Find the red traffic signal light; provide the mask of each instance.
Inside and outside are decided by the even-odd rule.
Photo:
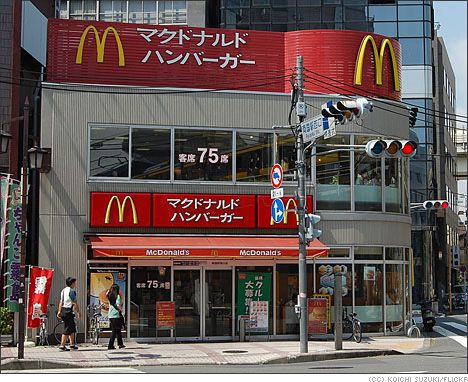
[[[365,148],[366,152],[370,157],[377,158],[385,157],[386,158],[391,158],[406,157],[411,158],[416,154],[417,144],[415,141],[407,140],[372,140],[367,143]]]
[[[448,201],[444,200],[428,200],[423,203],[423,207],[426,209],[444,209],[448,208],[449,204]]]

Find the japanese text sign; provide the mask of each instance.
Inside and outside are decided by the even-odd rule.
[[[237,315],[244,315],[249,314],[250,303],[253,301],[270,301],[271,291],[271,273],[247,272],[239,272],[237,278]]]
[[[153,194],[153,200],[154,226],[159,227],[187,227],[210,228],[255,228],[255,195],[227,195],[179,194]]]
[[[250,301],[249,318],[249,324],[248,328],[249,332],[268,332],[269,325],[268,324],[268,301]]]
[[[167,302],[157,301],[156,304],[156,325],[158,329],[171,329],[175,328],[175,302]]]
[[[48,302],[53,278],[54,270],[35,267],[31,267],[30,274],[29,294],[28,303],[28,328],[34,328],[39,327],[41,322],[40,318],[41,314],[46,314],[48,310]]]

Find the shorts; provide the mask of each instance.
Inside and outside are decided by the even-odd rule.
[[[64,322],[64,330],[63,334],[65,335],[69,335],[75,333],[76,333],[75,315],[74,314],[72,309],[70,308],[62,308],[62,313],[61,317]]]

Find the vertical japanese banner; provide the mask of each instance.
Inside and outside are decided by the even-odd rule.
[[[35,328],[40,326],[40,315],[47,313],[49,297],[53,278],[54,270],[36,267],[31,267],[30,274],[29,294],[28,303],[28,328]]]
[[[3,264],[4,253],[5,247],[6,227],[7,221],[7,208],[9,187],[10,179],[10,174],[1,175],[0,186],[0,264]]]
[[[109,328],[110,324],[108,316],[109,302],[106,294],[113,283],[119,285],[119,293],[123,304],[125,307],[126,295],[126,273],[114,270],[97,270],[99,271],[90,273],[90,305],[94,305],[98,306],[104,303],[104,306],[101,310],[101,316],[99,319],[100,328]]]
[[[7,256],[6,263],[7,261],[6,298],[7,306],[10,312],[18,312],[19,310],[18,302],[20,291],[21,244],[21,225],[22,211],[21,188],[19,183],[11,182],[10,187],[10,201],[7,215],[8,217],[8,223]]]
[[[251,272],[239,272],[237,277],[237,315],[249,315],[250,301],[270,301],[271,293],[271,273]]]

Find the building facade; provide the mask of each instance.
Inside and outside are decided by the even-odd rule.
[[[305,69],[321,65],[325,74],[336,77],[335,67],[350,67],[342,73],[342,83],[353,84],[357,57],[362,41],[373,38],[380,47],[385,37],[352,31],[327,31],[318,36],[303,32],[269,35],[254,31],[245,36],[230,30],[172,26],[159,35],[143,25],[116,24],[101,54],[95,36],[104,36],[108,23],[56,20],[49,24],[49,82],[44,85],[42,111],[42,143],[52,148],[52,171],[41,176],[39,265],[56,269],[52,295],[57,295],[66,276],[73,274],[79,281],[78,294],[81,307],[105,300],[105,290],[115,281],[123,287],[129,337],[152,340],[176,336],[187,340],[237,339],[239,317],[246,315],[250,300],[263,302],[268,334],[275,337],[298,335],[299,325],[294,309],[298,294],[297,219],[295,212],[295,138],[288,130],[275,132],[271,126],[286,123],[290,108],[290,80],[295,58],[304,47],[295,45],[301,36],[309,49],[304,50]],[[342,146],[363,145],[373,137],[409,138],[408,117],[399,101],[400,45],[390,39],[395,58],[388,56],[382,66],[383,84],[376,84],[375,71],[371,63],[372,49],[363,49],[362,91],[380,91],[385,99],[374,101],[374,111],[358,122],[337,127],[337,135],[317,141],[317,147],[307,159],[308,211],[320,211],[322,236],[308,247],[308,294],[327,296],[333,305],[334,274],[343,273],[343,305],[357,312],[365,332],[388,334],[402,331],[411,308],[409,169],[408,159],[371,159],[362,150],[329,152]],[[286,217],[279,225],[272,221],[269,173],[274,162],[283,164]],[[313,82],[306,85],[309,116],[320,112],[321,104],[343,92],[339,86]],[[157,302],[175,302],[176,331],[156,330]],[[350,50],[332,56],[343,64],[333,66],[326,54],[328,44],[345,36]],[[79,333],[86,333],[86,322],[79,323]],[[201,48],[205,55],[196,56]]]

